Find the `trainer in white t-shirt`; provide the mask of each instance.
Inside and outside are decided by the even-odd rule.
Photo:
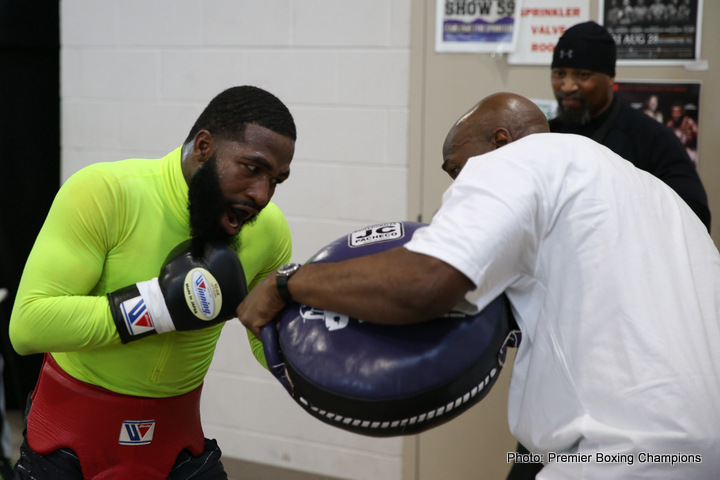
[[[662,182],[589,139],[575,135],[544,133],[531,135],[470,160],[443,197],[443,202],[430,227],[419,230],[405,248],[442,259],[468,276],[477,286],[465,298],[480,309],[505,291],[522,331],[522,342],[515,358],[509,394],[509,426],[520,443],[552,462],[542,470],[538,479],[578,478],[699,479],[717,478],[720,464],[720,255],[700,220],[675,193]]]

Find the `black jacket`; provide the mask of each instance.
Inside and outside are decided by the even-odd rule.
[[[637,167],[654,175],[671,187],[691,208],[707,227],[709,232],[711,218],[706,193],[693,162],[688,155],[684,146],[670,129],[639,111],[625,104],[620,104],[615,97],[610,107],[587,125],[582,126],[563,124],[556,118],[549,121],[551,132],[579,134],[594,139],[629,161]]]

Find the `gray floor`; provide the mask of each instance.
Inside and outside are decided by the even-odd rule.
[[[339,479],[283,469],[225,457],[222,461],[228,474],[229,480],[337,480]],[[22,434],[24,427],[23,413],[19,410],[12,410],[7,412],[8,421],[10,428],[12,448],[12,455],[11,459],[14,463],[17,459],[19,449],[22,439]]]

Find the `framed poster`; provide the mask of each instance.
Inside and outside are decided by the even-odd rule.
[[[699,128],[700,82],[652,81],[646,80],[616,81],[614,86],[615,94],[620,102],[628,104],[634,108],[641,110],[647,115],[671,129],[685,146],[690,157],[696,165],[698,161],[697,149],[699,134]]]
[[[478,52],[501,53],[514,51],[517,41],[517,27],[521,0],[436,0],[436,52]]]
[[[617,65],[661,65],[686,64],[698,61],[700,57],[702,6],[703,0],[600,0],[600,22],[610,31],[617,43]]]
[[[538,65],[550,66],[555,45],[566,29],[578,23],[584,22],[589,20],[590,7],[589,0],[523,0],[518,27],[518,39],[515,51],[508,55],[508,63],[513,64]]]

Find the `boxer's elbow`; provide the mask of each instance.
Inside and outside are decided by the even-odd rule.
[[[26,328],[18,318],[12,317],[9,326],[9,339],[14,350],[20,355],[30,355],[38,352],[35,347],[36,343],[32,334],[32,329]]]
[[[13,309],[9,323],[8,336],[13,349],[20,355],[31,355],[48,351],[46,343],[50,340],[55,340],[59,336],[49,328],[53,321],[48,317],[47,301],[35,298],[19,298]]]

